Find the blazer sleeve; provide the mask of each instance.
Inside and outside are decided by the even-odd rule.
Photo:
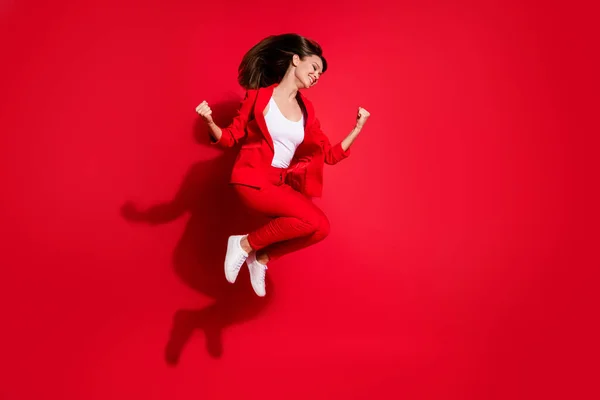
[[[221,128],[222,132],[221,138],[217,141],[213,136],[209,134],[211,143],[212,144],[225,148],[232,147],[239,143],[239,141],[245,137],[246,133],[246,126],[250,118],[253,109],[257,94],[257,90],[252,89],[247,91],[243,100],[241,103],[236,115],[231,123],[227,127]]]
[[[334,165],[346,158],[350,155],[350,148],[345,151],[343,149],[340,142],[334,145],[331,144],[327,136],[323,133],[321,129],[319,120],[315,119],[312,129],[318,140],[324,154],[324,159],[325,163],[330,165]]]

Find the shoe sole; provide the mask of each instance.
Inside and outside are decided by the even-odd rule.
[[[253,289],[255,293],[258,297],[265,297],[266,295],[266,290],[265,293],[262,294],[258,293],[256,289],[255,290],[253,283],[252,285]]]

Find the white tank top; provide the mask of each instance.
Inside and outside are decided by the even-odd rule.
[[[269,133],[272,137],[274,149],[274,157],[271,166],[279,168],[288,168],[297,148],[301,144],[304,139],[304,116],[297,122],[289,120],[282,114],[272,97],[269,102],[269,110],[265,116],[265,120]]]

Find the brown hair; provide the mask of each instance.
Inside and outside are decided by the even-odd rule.
[[[323,73],[327,68],[327,63],[322,54],[322,49],[318,43],[300,35],[292,33],[287,34],[273,35],[265,38],[251,48],[244,56],[238,68],[238,81],[240,85],[246,89],[256,89],[262,87],[267,87],[275,83],[280,82],[288,69],[294,55],[296,54],[302,59],[307,56],[315,55],[321,58],[323,65]]]

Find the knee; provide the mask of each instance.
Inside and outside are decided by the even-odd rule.
[[[330,227],[329,222],[327,218],[324,214],[320,213],[315,213],[309,216],[305,216],[302,221],[304,230],[305,230],[306,234],[315,235],[324,238],[329,234]]]
[[[330,231],[330,223],[327,217],[323,215],[319,220],[314,234],[316,240],[322,240],[324,239],[329,235]]]

